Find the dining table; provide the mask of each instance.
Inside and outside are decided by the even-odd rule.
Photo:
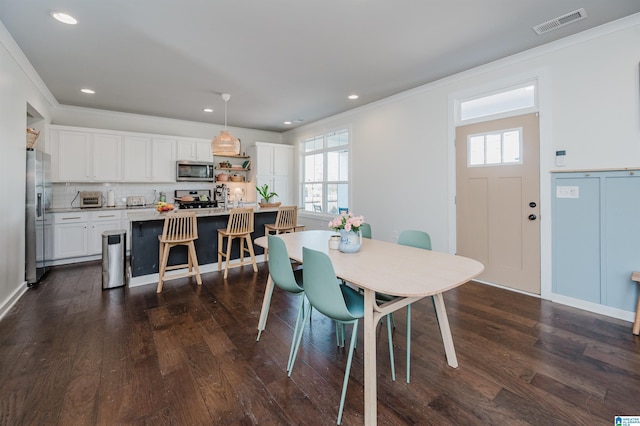
[[[329,248],[328,240],[336,232],[321,230],[308,230],[277,235],[284,241],[290,258],[303,264],[303,246],[326,253],[331,260],[337,277],[362,289],[364,293],[364,417],[365,425],[375,425],[377,421],[376,330],[376,325],[381,318],[422,298],[432,296],[448,365],[457,369],[458,363],[444,302],[443,293],[467,282],[480,274],[484,268],[483,264],[475,260],[452,254],[406,246],[386,241],[363,238],[360,250],[354,253],[345,253]],[[264,330],[268,313],[267,298],[272,289],[266,288],[258,326],[258,330]],[[376,292],[398,297],[380,305],[376,301]],[[256,238],[255,244],[267,249],[267,236]],[[267,279],[267,286],[273,286],[272,279]]]

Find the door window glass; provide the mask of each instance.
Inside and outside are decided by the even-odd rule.
[[[522,163],[522,141],[521,139],[522,129],[510,129],[502,131],[471,135],[467,137],[468,163],[469,167],[485,166],[518,164]]]

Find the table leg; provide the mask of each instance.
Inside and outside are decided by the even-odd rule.
[[[377,421],[377,396],[376,363],[376,336],[375,332],[376,324],[374,317],[375,292],[368,289],[364,289],[364,370],[364,417],[365,425],[376,425]]]
[[[262,332],[265,328],[270,305],[270,302],[274,288],[274,284],[270,274],[269,274],[267,282],[263,299],[262,307],[259,320],[257,341],[259,341]]]
[[[448,365],[454,368],[458,368],[458,363],[456,355],[446,310],[442,293],[433,295],[433,299],[437,317],[447,359]]]

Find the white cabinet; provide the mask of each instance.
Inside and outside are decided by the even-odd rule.
[[[57,172],[52,178],[58,175],[56,180],[63,181],[88,181],[91,177],[91,155],[90,146],[91,136],[89,132],[66,131],[60,130],[57,135],[57,140],[52,140],[53,155],[58,159],[57,164]]]
[[[177,155],[176,160],[198,161],[211,162],[214,160],[211,152],[211,145],[209,140],[191,140],[179,139],[177,142]]]
[[[123,145],[123,180],[126,182],[145,182],[151,180],[151,138],[147,137],[125,135]]]
[[[112,182],[122,180],[121,164],[122,152],[122,140],[120,134],[98,133],[87,131],[63,130],[52,130],[51,149],[54,157],[52,181],[70,182],[79,181],[84,182],[91,181]]]
[[[88,248],[88,213],[84,212],[73,212],[71,213],[58,213],[54,214],[54,259],[60,259],[86,256]]]
[[[113,231],[123,229],[121,223],[122,215],[122,211],[96,211],[89,214],[89,225],[88,246],[87,255],[97,255],[102,253],[102,233],[105,231]]]
[[[279,201],[284,205],[292,205],[295,201],[293,188],[294,180],[294,147],[287,145],[257,142],[249,149],[249,153],[252,157],[253,167],[255,171],[255,178],[256,186],[269,185],[270,190],[277,193],[279,197],[274,197],[273,201]]]
[[[92,167],[92,179],[95,181],[113,182],[122,180],[122,171],[121,167],[122,151],[122,139],[120,135],[112,134],[105,134],[97,133],[92,135]]]
[[[84,211],[80,212],[54,213],[52,229],[53,237],[53,260],[70,259],[101,255],[102,251],[102,232],[126,229],[122,227],[123,212],[119,210],[99,210],[90,212]]]
[[[158,138],[130,135],[124,135],[123,160],[123,180],[126,182],[175,182],[175,153],[176,141],[172,139]]]
[[[53,182],[175,182],[176,166],[176,159],[199,161],[213,161],[208,140],[191,138],[178,138],[167,136],[53,125],[49,134],[49,142],[52,159],[52,172],[51,177]]]
[[[156,182],[176,182],[176,168],[175,147],[176,141],[172,139],[157,138],[153,138],[152,141],[151,181]]]

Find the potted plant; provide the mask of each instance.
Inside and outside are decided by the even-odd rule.
[[[268,184],[265,184],[260,187],[256,186],[257,193],[259,194],[262,199],[260,203],[258,203],[262,206],[271,205],[271,200],[274,196],[278,196],[278,194],[272,191],[270,191]],[[278,205],[281,203],[277,203]]]

